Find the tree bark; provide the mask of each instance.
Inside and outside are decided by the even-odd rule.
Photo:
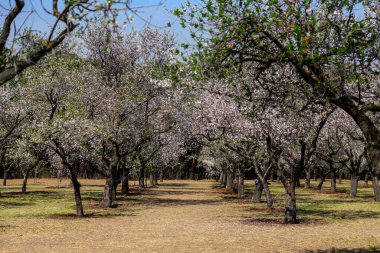
[[[129,181],[128,176],[124,176],[122,182],[122,193],[124,194],[128,194],[129,192]]]
[[[123,166],[122,182],[122,194],[128,194],[129,192],[129,168],[126,167],[128,166],[123,165],[124,167]]]
[[[318,190],[321,190],[326,177],[326,174],[323,173],[321,176],[320,181],[317,187]]]
[[[372,174],[371,178],[372,182],[373,189],[374,191],[375,200],[376,202],[380,202],[380,188],[378,178],[376,175]]]
[[[237,184],[238,192],[238,197],[240,198],[244,198],[245,194],[244,193],[244,178],[242,174],[240,173],[238,176],[238,186]]]
[[[26,194],[27,190],[26,192],[27,188],[27,183],[31,169],[29,169],[25,172],[22,185],[22,193],[25,194]]]
[[[223,172],[222,186],[223,185],[225,188],[227,185],[227,173]]]
[[[219,184],[223,184],[224,173],[222,172],[219,177]]]
[[[254,182],[254,190],[252,200],[255,202],[259,203],[261,202],[261,198],[263,189],[263,186],[259,179],[256,179]]]
[[[154,183],[154,178],[153,173],[150,173],[149,178],[149,187],[154,187],[155,186]]]
[[[333,172],[331,174],[331,185],[330,192],[332,193],[336,193],[336,174],[337,173]]]
[[[268,209],[272,209],[273,207],[273,198],[272,198],[269,186],[267,181],[264,177],[263,183],[263,187],[266,197],[267,207]]]
[[[145,170],[143,166],[142,165],[140,169],[139,180],[139,188],[145,188],[144,179],[145,179],[145,175],[144,171],[145,173],[144,169]]]
[[[311,170],[309,169],[305,171],[306,173],[305,181],[305,185],[304,188],[307,189],[311,188]]]
[[[103,194],[103,198],[101,204],[102,207],[106,207],[108,208],[112,207],[113,202],[114,198],[114,180],[113,176],[110,176],[106,178],[105,186]]]
[[[290,223],[292,224],[297,223],[296,208],[296,204],[295,181],[287,180],[283,183],[285,187],[286,192],[285,197],[285,211],[284,222],[286,223]]]
[[[232,172],[228,171],[227,173],[226,186],[227,189],[232,189],[232,185],[233,187],[232,182],[233,184],[232,179]]]
[[[7,170],[4,170],[3,184],[3,186],[7,186]]]
[[[76,206],[76,210],[77,216],[82,217],[84,216],[84,214],[82,202],[80,188],[81,186],[77,179],[76,174],[75,176],[72,172],[71,175],[71,181],[73,185],[75,197]]]
[[[351,182],[350,193],[350,197],[356,197],[357,195],[357,189],[359,177],[355,174],[357,173],[353,173],[352,175],[351,173]]]

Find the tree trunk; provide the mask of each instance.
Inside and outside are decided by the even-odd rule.
[[[244,198],[245,194],[244,193],[244,178],[242,174],[239,174],[238,177],[238,182],[237,186],[238,190],[238,197],[240,198]]]
[[[301,179],[297,178],[296,183],[296,187],[300,187],[301,185],[300,180]]]
[[[350,193],[350,197],[356,197],[357,195],[357,191],[358,181],[359,179],[355,172],[354,174],[351,174],[351,182]]]
[[[339,173],[339,182],[338,180],[339,184],[343,184],[342,183],[343,172],[341,170]]]
[[[223,184],[224,173],[222,172],[219,177],[219,184]]]
[[[3,184],[3,186],[7,186],[7,170],[4,170]]]
[[[376,202],[380,202],[380,188],[378,178],[376,175],[372,174],[371,178],[372,182],[373,190],[374,190],[375,200]]]
[[[160,182],[163,182],[164,172],[163,174],[163,169],[161,169],[160,172]]]
[[[114,180],[113,176],[108,176],[110,177],[106,178],[105,186],[103,194],[103,198],[101,204],[102,207],[106,207],[108,208],[112,207],[113,202],[114,198]]]
[[[305,181],[305,185],[304,188],[307,189],[311,188],[311,170],[309,169],[305,171],[306,173]]]
[[[333,172],[331,174],[331,185],[330,192],[332,193],[336,193],[336,174],[337,173]]]
[[[129,192],[129,181],[128,176],[123,176],[122,183],[122,193],[124,194],[128,194]]]
[[[252,200],[255,202],[259,203],[261,202],[261,198],[263,189],[263,186],[259,179],[256,179],[254,182],[254,190]]]
[[[365,174],[364,187],[368,188],[369,187],[368,184],[369,178],[369,174],[367,171]]]
[[[270,181],[273,182],[274,182],[274,170],[271,170],[270,177]]]
[[[322,174],[320,180],[320,181],[317,187],[318,190],[321,190],[326,177],[326,174]]]
[[[154,184],[155,186],[158,185],[158,178],[157,173],[154,173]]]
[[[129,168],[127,166],[123,165],[124,167],[123,166],[122,182],[121,181],[122,185],[122,194],[128,194],[129,192]]]
[[[140,169],[139,182],[139,188],[145,188],[144,180],[145,178],[144,168],[143,165]]]
[[[227,173],[223,172],[223,177],[222,184],[225,188],[227,185]]]
[[[84,216],[84,214],[82,202],[80,190],[81,185],[80,184],[77,179],[76,174],[75,176],[72,172],[71,175],[71,181],[73,185],[74,189],[75,198],[76,206],[76,210],[77,216],[82,217]]]
[[[25,173],[23,178],[22,189],[22,193],[25,194],[26,194],[27,187],[27,183],[28,179],[31,169],[28,169]]]
[[[268,183],[266,179],[264,177],[263,183],[263,187],[266,197],[267,207],[268,209],[272,209],[273,207],[273,201],[270,191]]]
[[[317,181],[318,173],[318,168],[315,168],[314,171],[314,176],[313,174],[314,178],[313,177],[314,181]]]
[[[296,204],[295,181],[287,180],[287,181],[283,183],[286,191],[285,198],[285,211],[284,222],[287,223],[293,223],[291,224],[297,223],[296,210]]]
[[[149,187],[154,187],[155,186],[154,183],[154,178],[153,173],[150,173],[149,178]]]
[[[232,172],[228,171],[227,173],[226,186],[227,189],[232,189],[232,185],[233,187],[232,182],[233,184],[232,179]]]

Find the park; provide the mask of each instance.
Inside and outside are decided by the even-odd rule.
[[[380,252],[380,4],[374,0],[296,0],[196,0],[184,1],[152,0],[136,1],[62,0],[38,1],[11,0],[0,5],[0,252],[333,252]]]

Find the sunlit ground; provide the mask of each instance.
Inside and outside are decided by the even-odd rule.
[[[127,196],[119,195],[114,208],[108,209],[101,208],[98,204],[101,198],[104,180],[81,180],[86,218],[76,218],[73,191],[67,179],[60,183],[55,179],[31,179],[26,196],[20,193],[21,180],[8,180],[8,187],[1,187],[0,208],[0,252],[356,252],[378,252],[380,245],[380,204],[373,201],[372,188],[365,188],[360,184],[358,198],[350,198],[347,194],[349,181],[338,185],[338,194],[330,194],[328,180],[322,191],[297,189],[297,202],[300,224],[292,225],[282,224],[283,206],[283,187],[275,182],[270,183],[275,202],[275,209],[271,211],[266,210],[265,195],[262,203],[251,203],[249,194],[251,181],[246,181],[247,195],[245,199],[239,199],[234,195],[222,188],[214,181],[165,181],[155,188],[150,188],[145,191],[138,191],[131,181],[132,193]]]

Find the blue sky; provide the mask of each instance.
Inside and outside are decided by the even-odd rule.
[[[189,34],[186,30],[181,28],[177,19],[168,11],[179,7],[187,1],[185,0],[132,0],[132,7],[144,7],[142,8],[137,8],[138,14],[141,18],[137,17],[134,18],[134,28],[139,29],[148,23],[157,28],[162,30],[169,22],[173,25],[170,30],[174,33],[177,41],[182,42],[189,42],[190,38]],[[55,22],[55,18],[48,14],[42,9],[41,2],[47,7],[51,7],[52,0],[30,0],[25,2],[25,7],[22,14],[18,16],[16,21],[17,27],[32,27],[32,28],[46,33],[49,31],[49,27]],[[6,10],[0,8],[0,23],[2,23],[4,19],[4,15],[7,14]],[[0,7],[2,7],[9,8],[9,1],[0,1]],[[122,23],[123,16],[118,20]],[[35,13],[31,13],[32,9],[37,11]],[[160,5],[156,5],[161,2],[163,3]],[[194,2],[197,0],[193,0],[190,2]]]

